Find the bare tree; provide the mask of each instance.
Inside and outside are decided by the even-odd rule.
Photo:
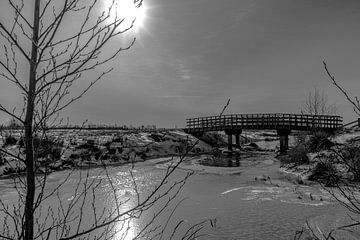
[[[301,108],[301,113],[303,114],[316,115],[331,115],[336,113],[337,109],[336,105],[334,104],[330,104],[327,95],[323,92],[325,91],[321,91],[316,87],[314,87],[312,91],[309,91],[306,99],[302,107]]]
[[[85,71],[92,70],[108,62],[124,49],[128,49],[133,45],[134,39],[127,47],[116,49],[111,56],[103,56],[102,50],[106,44],[116,36],[125,32],[133,26],[121,30],[123,19],[116,16],[112,20],[111,9],[115,7],[115,1],[113,1],[108,11],[102,13],[95,17],[98,0],[91,1],[69,0],[62,1],[62,6],[52,0],[43,1],[35,0],[33,4],[33,24],[24,10],[25,4],[23,0],[17,2],[9,0],[7,5],[14,10],[14,21],[10,24],[0,23],[0,33],[4,40],[5,58],[0,61],[3,71],[1,75],[4,79],[14,84],[21,91],[24,98],[24,108],[19,114],[0,104],[1,110],[22,123],[24,127],[25,158],[18,159],[26,164],[26,192],[24,226],[24,239],[33,239],[35,187],[35,175],[36,171],[35,164],[36,159],[33,140],[40,129],[45,127],[47,122],[62,110],[81,97],[94,83],[111,70],[107,70],[101,74],[80,94],[71,95],[71,87],[82,75]],[[62,37],[59,32],[64,30],[64,21],[67,16],[73,14],[82,14],[83,17],[76,31],[68,36]],[[19,75],[19,66],[23,61],[29,67],[28,82]],[[141,5],[141,1],[135,4]],[[32,46],[30,52],[28,46]]]
[[[177,182],[167,185],[170,175],[182,160],[168,169],[159,185],[146,198],[140,199],[139,193],[137,205],[126,211],[119,211],[120,207],[124,202],[118,199],[116,190],[111,184],[111,177],[107,178],[111,187],[116,204],[115,209],[98,211],[95,207],[86,204],[96,202],[96,190],[100,183],[89,179],[89,171],[82,175],[75,190],[75,198],[65,207],[60,196],[61,188],[68,178],[52,190],[47,189],[47,172],[40,176],[36,174],[40,172],[39,162],[39,146],[46,137],[46,129],[55,124],[61,123],[60,112],[82,96],[98,81],[112,70],[107,65],[123,51],[132,48],[136,38],[131,38],[127,44],[112,50],[110,55],[103,52],[107,45],[121,35],[127,37],[126,33],[133,27],[136,19],[132,19],[128,25],[124,18],[116,14],[117,0],[111,1],[107,9],[99,11],[101,0],[35,0],[30,2],[22,0],[7,0],[7,7],[12,10],[13,21],[8,23],[0,22],[0,33],[4,50],[0,60],[1,78],[15,86],[23,98],[23,107],[15,108],[0,104],[0,110],[23,125],[22,137],[24,142],[24,152],[20,149],[16,152],[0,149],[7,156],[16,159],[19,166],[25,168],[27,178],[18,177],[14,182],[19,197],[17,201],[9,206],[0,201],[1,210],[5,215],[1,237],[8,239],[49,239],[54,237],[62,239],[86,238],[86,236],[99,229],[105,229],[98,238],[111,238],[110,233],[116,222],[126,222],[126,219],[139,217],[144,211],[152,207],[162,199],[169,196],[159,214],[174,200],[188,176]],[[84,79],[83,75],[89,71],[106,68],[80,92],[72,91],[77,82]],[[54,196],[59,199],[59,207],[48,206],[44,217],[43,208],[46,200]],[[84,225],[83,212],[87,209],[92,211],[94,222],[89,225]],[[190,231],[187,239],[195,238],[202,227],[201,223]],[[78,20],[71,23],[71,30],[65,29],[68,19],[76,15]],[[147,230],[153,233],[158,229],[144,227],[140,234],[145,234]],[[134,0],[134,7],[139,8],[142,4],[142,0]],[[134,190],[138,193],[136,182],[132,177]],[[80,213],[74,216],[75,207],[80,209]],[[28,74],[23,74],[23,68],[29,69]],[[33,17],[29,16],[29,9],[33,9],[32,13]]]
[[[323,62],[326,73],[331,80],[333,85],[341,92],[352,106],[355,113],[360,116],[360,104],[359,100],[357,96],[353,97],[337,82],[334,75],[330,73],[330,72],[325,61]]]

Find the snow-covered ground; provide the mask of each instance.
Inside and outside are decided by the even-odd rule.
[[[357,139],[360,140],[360,131],[358,130],[353,130],[353,131],[345,133],[340,134],[335,136],[332,140],[334,142],[339,144],[343,144],[350,141],[357,140]]]

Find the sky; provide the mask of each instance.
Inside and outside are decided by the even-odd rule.
[[[77,124],[87,120],[88,122],[135,126],[153,124],[162,127],[184,127],[188,117],[215,115],[219,114],[229,98],[230,104],[224,114],[249,113],[299,113],[309,91],[316,87],[327,94],[330,103],[335,103],[338,107],[337,114],[344,117],[344,122],[354,121],[358,117],[342,94],[332,84],[325,72],[322,61],[326,61],[330,70],[341,85],[353,96],[360,95],[360,0],[187,0],[143,0],[146,13],[142,26],[132,33],[137,39],[136,43],[129,51],[123,52],[108,66],[116,68],[94,86],[84,97],[62,112],[62,116],[68,117],[72,123]],[[0,81],[0,101],[8,106],[20,101],[21,97],[14,88],[8,87]],[[125,43],[119,38],[105,48],[104,53],[111,53],[111,49]],[[6,121],[8,117],[0,114],[0,121]],[[5,9],[0,7],[0,14],[5,15]],[[82,85],[75,86],[75,91],[80,91]],[[94,74],[89,74],[85,78],[92,78]],[[63,30],[71,27],[69,23]],[[3,16],[0,20],[7,21]]]

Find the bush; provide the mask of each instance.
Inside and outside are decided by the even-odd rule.
[[[76,147],[75,148],[75,149],[80,150],[86,150],[90,152],[98,152],[100,149],[96,146],[93,144],[89,143],[85,143],[80,145]]]
[[[307,139],[307,133],[305,132],[300,132],[296,135],[295,136],[296,145],[303,144],[305,144]]]
[[[164,137],[165,136],[157,133],[152,133],[149,137],[155,142],[162,142],[166,141],[166,138]]]
[[[1,151],[0,153],[0,166],[5,164],[5,157],[3,153]]]
[[[340,176],[336,168],[333,163],[329,160],[325,160],[327,161],[319,161],[316,165],[308,179],[312,181],[316,181],[322,183],[327,187],[335,186],[340,180]]]
[[[109,148],[108,151],[109,154],[112,155],[116,154],[116,148]]]
[[[59,160],[61,156],[62,150],[62,144],[60,143],[58,143],[50,139],[44,138],[45,139],[34,138],[34,145],[36,153],[38,158],[43,158],[50,157],[51,160]]]
[[[207,132],[198,137],[198,139],[206,143],[212,147],[220,147],[227,146],[227,144],[223,137],[219,133],[215,132]]]
[[[5,167],[3,173],[3,175],[5,175],[18,174],[25,173],[26,169],[25,168],[17,167]]]
[[[118,136],[114,138],[112,142],[115,142],[123,144],[123,137],[122,136]]]
[[[12,146],[16,144],[17,143],[17,139],[11,135],[7,136],[6,136],[4,143],[4,146]]]
[[[112,142],[110,141],[107,142],[103,144],[104,147],[109,148],[111,146]]]
[[[346,146],[341,152],[342,163],[346,164],[351,175],[352,173],[353,179],[351,180],[359,182],[360,180],[360,150],[358,147],[354,146]]]
[[[72,153],[69,157],[70,161],[71,160],[79,159],[80,157],[80,155],[75,153]]]
[[[177,154],[181,154],[185,153],[187,147],[186,144],[180,143],[179,145],[175,146],[175,151]]]
[[[330,135],[329,133],[323,132],[315,132],[310,138],[310,139],[307,143],[309,151],[310,152],[318,152],[323,150],[330,149],[335,144],[328,139]]]
[[[285,164],[293,163],[297,165],[304,164],[308,164],[309,162],[309,157],[307,156],[308,150],[306,145],[304,144],[300,144],[289,150],[287,156],[285,156],[280,159],[282,163],[287,163]]]

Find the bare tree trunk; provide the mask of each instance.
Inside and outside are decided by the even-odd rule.
[[[32,124],[33,126],[34,104],[35,99],[36,79],[37,59],[38,45],[39,23],[40,0],[35,0],[34,19],[32,42],[32,48],[30,66],[29,87],[27,95],[27,105],[25,121],[25,133],[26,155],[26,176],[27,180],[26,182],[27,188],[25,207],[25,240],[32,240],[34,236],[34,221],[33,212],[35,192],[35,164],[33,144],[33,131]]]

